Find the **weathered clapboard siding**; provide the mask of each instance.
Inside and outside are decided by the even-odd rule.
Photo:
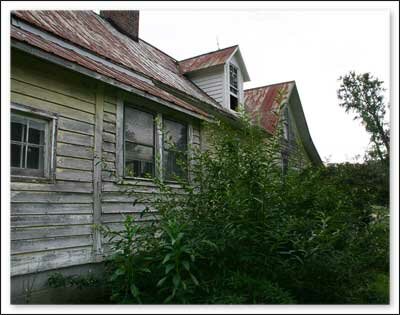
[[[93,125],[88,123],[62,117],[60,117],[58,123],[58,129],[61,130],[71,131],[77,133],[81,133],[81,134],[93,136],[94,134],[94,127]]]
[[[85,135],[73,132],[60,130],[58,132],[58,136],[57,141],[60,142],[71,144],[81,145],[82,146],[93,147],[93,136]]]
[[[32,191],[53,192],[69,192],[88,193],[92,193],[93,185],[89,183],[76,183],[65,181],[58,181],[52,184],[42,183],[37,183],[15,182],[11,182],[11,191]]]
[[[45,228],[41,226],[37,227],[24,227],[12,228],[11,239],[12,241],[21,240],[33,240],[38,239],[58,237],[74,235],[91,235],[93,229],[92,225],[77,225],[73,226],[68,225],[64,226],[55,226],[45,227]]]
[[[92,182],[93,180],[93,173],[90,171],[86,171],[70,169],[58,168],[56,170],[55,176],[56,174],[56,179],[67,181],[72,181],[77,182],[75,181],[84,182]]]
[[[11,215],[17,216],[20,215],[28,216],[31,215],[54,214],[91,214],[93,211],[93,207],[92,203],[77,203],[73,204],[69,203],[34,203],[30,202],[28,203],[13,203],[11,207]]]
[[[15,203],[19,202],[46,203],[91,203],[93,199],[92,194],[82,193],[74,193],[54,192],[32,191],[11,191],[11,202]]]
[[[54,180],[42,183],[17,182],[14,178],[11,184],[11,238],[12,266],[11,271],[13,275],[92,262],[93,214],[93,163],[94,151],[96,82],[76,73],[15,51],[12,58],[11,79],[11,101],[36,109],[44,110],[58,115],[56,135]],[[112,112],[112,105],[108,108]]]
[[[95,82],[81,75],[54,65],[32,56],[28,55],[17,50],[12,50],[11,63],[11,77],[15,79],[41,87],[84,101],[94,104],[95,96],[94,86]]]
[[[71,224],[69,225],[82,224],[88,224],[92,223],[92,215],[76,215],[78,214],[71,215],[67,215],[63,214],[61,215],[32,215],[28,216],[24,215],[18,216],[11,216],[11,227],[26,227],[41,226],[54,225],[52,226],[59,225],[66,225]]]
[[[150,210],[155,211],[154,207],[150,206],[152,205],[148,203],[138,203],[134,204],[133,202],[124,202],[118,203],[114,202],[110,203],[106,202],[102,202],[102,212],[103,214],[116,213],[139,213],[145,210]]]
[[[84,247],[80,247],[67,249],[62,249],[33,253],[19,254],[11,256],[11,276],[15,275],[38,272],[46,270],[54,269],[87,263],[91,261],[92,255],[92,246],[88,246]]]
[[[92,160],[93,158],[93,148],[68,144],[58,142],[56,150],[57,150],[57,155],[59,156],[63,156],[80,158],[84,158]]]
[[[93,103],[90,103],[55,92],[43,87],[40,87],[14,79],[11,79],[11,90],[16,93],[20,94],[27,95],[49,102],[60,105],[70,108],[76,109],[80,111],[93,114],[95,113]]]
[[[93,164],[91,160],[77,158],[61,156],[57,156],[56,160],[57,166],[58,167],[68,169],[72,169],[88,171],[92,171],[93,169]]]
[[[27,240],[19,240],[11,241],[11,254],[17,254],[38,252],[47,250],[51,250],[63,248],[73,248],[91,245],[92,241],[92,235],[79,235],[69,236],[71,235],[64,237],[58,237],[37,239]]]
[[[224,70],[223,66],[220,66],[210,70],[210,69],[197,72],[189,75],[190,79],[198,86],[204,91],[218,102],[222,104],[224,96]]]
[[[94,123],[94,115],[92,114],[83,112],[79,110],[64,106],[51,102],[46,101],[33,97],[11,91],[11,100],[16,103],[29,105],[31,107],[47,111],[53,113],[57,113],[62,116],[84,122]]]
[[[116,145],[121,145],[121,138],[117,140],[117,104],[120,100],[120,96],[114,87],[99,85],[93,80],[32,57],[25,58],[25,54],[17,53],[13,55],[11,77],[11,101],[17,103],[57,114],[54,179],[45,182],[35,183],[11,181],[11,239],[12,263],[11,274],[15,275],[94,262],[99,260],[99,249],[107,253],[108,245],[93,227],[94,222],[102,223],[115,229],[120,229],[125,215],[131,215],[144,224],[157,218],[157,212],[150,201],[160,191],[152,180],[130,180],[123,184],[118,182],[116,165],[119,152]],[[190,139],[193,145],[200,145],[200,130],[198,126],[193,126]],[[210,93],[214,93],[218,82],[209,79],[208,83]],[[179,185],[170,184],[176,192],[180,191]],[[143,212],[148,206],[151,211],[143,216]]]

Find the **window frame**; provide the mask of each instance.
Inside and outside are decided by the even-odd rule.
[[[157,125],[155,120],[157,116],[157,113],[133,104],[124,101],[123,106],[122,132],[123,130],[122,137],[123,142],[122,145],[122,167],[123,165],[122,174],[123,178],[137,180],[135,179],[146,180],[153,180],[153,178],[157,176],[156,154],[157,150],[156,148],[157,142]],[[145,177],[131,176],[126,175],[125,159],[126,155],[126,142],[132,143],[145,146],[150,147],[149,145],[135,142],[126,139],[125,134],[126,110],[127,107],[152,115],[153,119],[153,144],[152,148],[153,154],[153,172],[150,178]]]
[[[43,182],[55,182],[55,171],[56,159],[55,148],[58,120],[58,116],[57,114],[34,108],[24,105],[12,102],[10,108],[10,129],[11,127],[11,115],[13,114],[24,117],[34,121],[45,122],[45,142],[43,146],[44,151],[43,156],[43,174],[38,174],[37,169],[32,169],[13,167],[10,165],[11,181]],[[11,133],[10,136],[10,146],[13,142],[11,139]],[[18,175],[14,172],[18,170]]]
[[[168,115],[162,115],[162,128],[164,131],[164,121],[166,120],[174,122],[182,125],[185,126],[186,130],[186,145],[187,159],[187,163],[189,160],[189,151],[188,153],[189,147],[190,136],[189,129],[189,123],[183,121],[175,118]],[[167,183],[179,183],[175,180],[171,179],[166,179],[165,177],[164,162],[165,155],[164,154],[164,150],[169,151],[167,148],[166,150],[164,146],[165,142],[164,140],[164,136],[162,133],[161,138],[161,145],[162,163],[160,166],[161,168],[160,173],[162,177],[162,180]],[[187,181],[189,180],[189,172],[187,172],[185,178],[181,178]]]

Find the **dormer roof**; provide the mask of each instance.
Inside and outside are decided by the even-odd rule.
[[[212,67],[225,64],[228,61],[237,53],[238,60],[243,75],[244,83],[250,80],[247,70],[245,65],[238,45],[234,45],[229,47],[206,53],[179,61],[179,66],[181,73],[185,74]]]

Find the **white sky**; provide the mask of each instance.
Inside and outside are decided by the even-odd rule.
[[[221,48],[239,44],[251,81],[245,84],[245,89],[290,80],[296,80],[300,96],[312,139],[323,160],[333,162],[352,161],[354,156],[358,154],[363,155],[369,142],[369,137],[364,128],[359,122],[353,121],[352,116],[344,113],[344,109],[339,106],[336,91],[339,85],[337,79],[351,70],[358,72],[370,72],[385,82],[385,87],[389,88],[390,70],[390,28],[388,11],[376,9],[362,10],[339,9],[331,10],[265,8],[261,9],[247,8],[243,4],[241,9],[225,9],[206,8],[200,9],[140,10],[140,37],[179,60],[217,49],[217,36]]]

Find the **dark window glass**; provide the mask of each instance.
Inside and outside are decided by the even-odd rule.
[[[27,149],[27,163],[26,167],[28,168],[35,169],[43,169],[43,163],[44,159],[43,154],[43,149],[42,147],[38,147],[28,146]]]
[[[22,146],[18,144],[11,144],[11,166],[14,167],[22,167],[22,161],[23,161],[22,157],[23,155],[22,156],[23,149],[22,151]]]
[[[154,164],[154,115],[128,107],[125,107],[125,121],[124,125],[125,139],[125,150],[124,154],[125,158],[125,176],[132,177],[145,177],[154,176],[155,171]]]
[[[34,121],[30,121],[29,124],[29,130],[28,139],[28,143],[35,144],[43,145],[44,144],[44,140],[45,124]]]
[[[187,177],[184,170],[184,165],[187,160],[186,152],[187,148],[187,129],[186,125],[181,124],[174,121],[164,120],[164,145],[163,160],[164,178],[168,180],[173,180],[177,176],[183,178]]]
[[[48,122],[46,121],[19,114],[12,113],[11,118],[11,158],[12,174],[18,175],[39,176],[44,176],[45,149],[46,129]],[[35,173],[31,171],[35,169]]]
[[[12,115],[11,118],[11,140],[20,141],[24,141],[24,140],[26,133],[25,129],[26,127],[26,121],[24,118],[17,116]]]
[[[231,93],[232,93],[236,95],[238,94],[238,70],[234,65],[230,64],[230,89]]]

